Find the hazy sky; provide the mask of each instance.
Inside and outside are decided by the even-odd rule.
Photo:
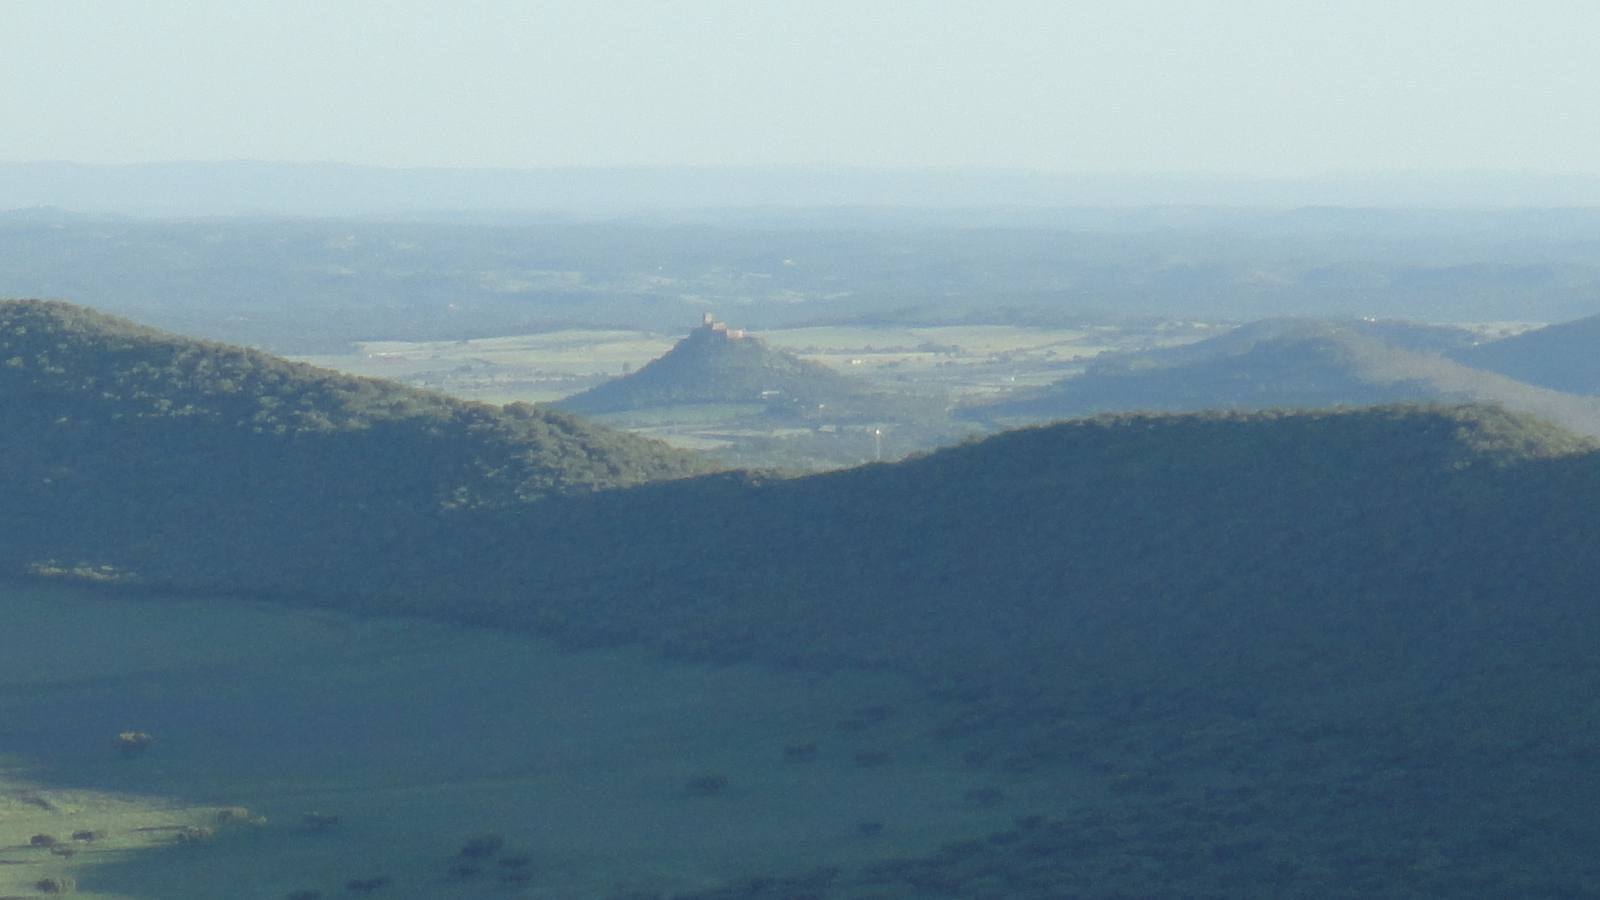
[[[824,164],[907,167],[996,167],[1068,172],[1201,172],[1273,176],[1396,170],[1486,170],[1600,175],[1600,1],[1300,0],[877,2],[872,0],[473,2],[0,0],[0,159],[98,162],[242,159],[355,162],[394,166],[711,165]]]

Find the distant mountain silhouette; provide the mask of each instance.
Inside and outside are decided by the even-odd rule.
[[[1469,366],[1494,371],[1518,380],[1556,390],[1579,394],[1600,395],[1600,314],[1578,320],[1557,324],[1455,352],[1453,357]]]
[[[699,326],[664,355],[633,372],[557,402],[558,407],[586,415],[642,410],[684,404],[760,404],[779,409],[799,407],[814,409],[819,404],[859,401],[874,395],[857,381],[770,345],[739,329],[731,329],[707,314]]]
[[[1391,322],[1270,319],[1245,325],[1215,338],[1175,348],[1105,358],[1091,363],[1082,375],[1065,379],[1031,394],[970,409],[966,415],[1002,421],[1045,420],[1129,410],[1193,411],[1207,409],[1313,408],[1403,402],[1491,402],[1542,415],[1580,433],[1600,436],[1600,402],[1531,385],[1463,365],[1441,354],[1470,346],[1471,334],[1459,329]]]

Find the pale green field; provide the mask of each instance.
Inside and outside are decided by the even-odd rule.
[[[0,772],[0,896],[35,896],[39,878],[73,876],[83,898],[156,900],[284,897],[298,889],[345,897],[348,880],[388,877],[380,896],[402,898],[480,897],[605,898],[626,891],[684,892],[739,877],[928,852],[941,843],[1005,827],[1013,817],[1076,802],[1086,783],[1073,777],[981,774],[963,767],[961,742],[928,739],[942,712],[912,686],[886,676],[817,676],[749,668],[675,665],[632,651],[564,653],[534,639],[410,620],[368,619],[228,601],[110,599],[52,588],[0,588],[8,651],[0,657],[0,734],[9,753]],[[482,832],[504,835],[507,855],[528,857],[526,883],[506,884],[508,868],[486,861],[479,873],[456,879],[446,875],[465,839]],[[124,758],[112,746],[118,731],[148,730],[156,741],[142,757]],[[68,859],[28,845],[33,834],[53,835],[78,851]],[[998,807],[974,806],[966,791],[997,786],[1012,800]],[[697,797],[688,780],[710,772],[726,776],[726,789]],[[217,826],[220,808],[245,807],[265,821]],[[207,842],[179,844],[176,826],[216,826]],[[339,824],[317,831],[301,822],[309,812],[339,816]],[[815,743],[814,760],[786,761],[785,747]],[[93,843],[68,840],[78,829],[104,833]],[[862,752],[886,753],[883,765],[857,764]],[[862,835],[861,822],[882,822],[881,834]]]
[[[554,332],[477,339],[461,342],[367,342],[357,345],[358,353],[373,358],[429,359],[478,358],[503,364],[536,365],[554,371],[582,374],[614,368],[611,363],[633,362],[639,365],[663,353],[671,347],[672,339],[646,332],[566,330]]]
[[[913,351],[923,344],[956,345],[963,354],[1007,352],[1079,345],[1097,334],[1093,329],[1032,329],[1000,325],[977,325],[973,326],[907,327],[863,327],[831,326],[789,329],[762,333],[762,337],[772,344],[798,353],[827,354],[873,349],[877,351]]]
[[[1001,362],[1056,369],[1118,348],[1117,336],[1092,329],[1032,329],[995,325],[912,328],[884,327],[821,327],[781,330],[761,335],[773,345],[844,372],[872,379],[914,377],[925,382],[960,385],[973,377],[963,370]]]
[[[721,404],[681,404],[665,406],[634,412],[600,414],[593,417],[595,421],[632,430],[644,430],[672,426],[692,427],[710,425],[721,425],[748,417],[760,415],[765,407],[760,404],[725,403]]]
[[[595,382],[639,367],[668,351],[676,339],[644,332],[574,330],[449,342],[367,342],[358,345],[355,353],[300,357],[300,361],[353,374],[384,378],[439,390],[467,399],[497,403],[554,401],[584,388]]]

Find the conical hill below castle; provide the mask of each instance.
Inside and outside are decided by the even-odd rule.
[[[706,313],[702,325],[680,341],[667,353],[632,373],[559,401],[558,407],[582,414],[622,413],[678,405],[707,404],[761,404],[771,411],[813,409],[833,403],[870,399],[876,395],[854,379],[770,345],[740,329],[731,329]]]

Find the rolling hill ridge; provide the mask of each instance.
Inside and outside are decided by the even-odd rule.
[[[548,409],[472,404],[386,382],[340,375],[238,347],[181,338],[61,302],[11,301],[0,304],[0,452],[6,460],[5,490],[12,523],[25,522],[0,549],[9,565],[56,566],[54,548],[75,543],[72,533],[103,550],[96,565],[123,578],[152,571],[134,563],[140,551],[164,545],[171,565],[205,559],[193,569],[199,583],[232,584],[242,565],[272,566],[269,557],[240,550],[256,541],[288,556],[325,544],[374,553],[403,534],[423,534],[451,512],[533,503],[549,497],[703,473],[712,467],[696,456]]]
[[[1458,351],[1453,356],[1465,364],[1500,373],[1509,377],[1555,390],[1588,395],[1600,394],[1600,315],[1561,323]]]
[[[1578,433],[1600,437],[1600,402],[1465,365],[1450,357],[1471,361],[1470,334],[1443,328],[1384,322],[1270,319],[1245,325],[1217,337],[1186,346],[1095,360],[1083,373],[1031,393],[967,410],[968,417],[1002,422],[1037,421],[1131,409],[1181,411],[1358,406],[1385,403],[1494,403],[1544,417]]]
[[[1574,896],[1600,884],[1592,854],[1600,792],[1600,662],[1596,661],[1600,456],[1593,442],[1536,418],[1487,406],[1384,406],[1346,410],[1110,415],[1012,431],[904,461],[800,478],[702,472],[693,459],[542,410],[485,409],[146,331],[69,306],[6,305],[1,360],[0,570],[12,577],[60,577],[436,618],[541,633],[570,645],[639,644],[676,658],[826,671],[845,667],[893,670],[924,686],[943,719],[924,739],[956,744],[975,771],[1071,778],[1081,792],[1114,799],[1105,809],[1072,807],[895,867],[833,873],[808,891],[821,896],[869,896],[890,878],[902,895],[1049,897],[1065,890],[1145,896],[1382,896]],[[749,885],[705,897],[768,897]]]

